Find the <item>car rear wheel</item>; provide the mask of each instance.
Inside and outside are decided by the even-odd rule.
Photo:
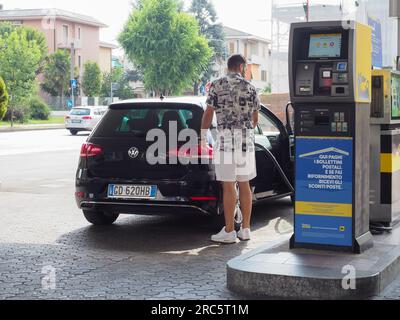
[[[83,213],[85,217],[88,222],[94,225],[111,225],[118,219],[119,215],[120,214],[111,213],[107,213],[99,211],[92,211],[84,210]]]
[[[78,134],[78,130],[70,130],[71,135],[75,135],[74,136]]]

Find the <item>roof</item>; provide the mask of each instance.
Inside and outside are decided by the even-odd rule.
[[[133,99],[115,102],[116,103],[111,104],[112,106],[119,105],[137,104],[144,103],[171,103],[190,104],[197,105],[202,107],[205,105],[206,101],[206,97],[202,96],[188,96],[186,97],[166,97],[163,101],[159,98],[137,99]]]
[[[54,17],[85,24],[102,28],[108,27],[107,25],[92,17],[72,12],[59,9],[49,8],[51,9],[26,9],[4,10],[0,10],[0,20],[13,20],[17,19],[26,20],[31,20],[43,17]]]
[[[271,41],[267,39],[242,31],[235,29],[230,27],[224,26],[224,32],[227,39],[245,39],[258,41],[266,43],[271,43]]]
[[[99,46],[102,47],[106,48],[117,49],[118,47],[118,46],[113,44],[101,41],[100,40]]]

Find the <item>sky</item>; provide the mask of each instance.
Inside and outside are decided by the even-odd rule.
[[[131,7],[131,0],[96,1],[90,0],[0,0],[0,4],[3,4],[5,10],[18,8],[23,9],[48,8],[53,8],[62,9],[91,16],[107,24],[109,27],[101,31],[101,40],[117,44],[117,37],[128,17]],[[224,25],[251,33],[264,38],[270,38],[269,33],[271,16],[270,12],[271,0],[212,0],[216,8],[220,20]],[[275,0],[276,3],[303,3],[305,0]],[[340,0],[310,0],[311,3],[336,3]],[[185,0],[186,5],[190,3],[190,0]]]

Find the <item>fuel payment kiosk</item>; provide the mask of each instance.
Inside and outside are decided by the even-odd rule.
[[[291,248],[303,248],[346,251],[360,253],[373,246],[372,236],[369,230],[369,170],[371,83],[372,47],[372,33],[370,27],[354,22],[312,22],[291,24],[289,59],[290,90],[291,100],[295,111],[296,160],[295,233],[291,240]]]

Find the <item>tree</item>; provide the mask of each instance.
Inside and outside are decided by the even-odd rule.
[[[102,76],[101,71],[99,65],[95,62],[91,62],[89,61],[85,63],[84,68],[84,72],[82,80],[82,89],[85,95],[89,97],[96,97],[100,95],[101,89]]]
[[[41,73],[44,66],[45,61],[48,54],[48,48],[46,39],[43,33],[33,28],[25,26],[15,26],[9,22],[0,22],[0,38],[5,38],[9,36],[14,30],[18,33],[21,33],[24,38],[29,42],[36,42],[36,45],[39,47],[41,56],[40,61],[40,68],[36,71],[37,75]]]
[[[69,86],[70,68],[70,57],[68,52],[63,50],[59,50],[48,57],[44,69],[44,80],[41,85],[41,88],[46,92],[55,97],[60,96],[61,98],[60,103],[62,108],[63,104],[63,98],[68,90]]]
[[[214,6],[210,0],[192,0],[191,6],[189,10],[194,16],[198,22],[200,29],[200,33],[208,40],[209,46],[214,50],[214,54],[205,72],[195,81],[194,88],[194,94],[198,96],[199,87],[199,83],[207,83],[216,73],[213,69],[214,65],[219,64],[226,60],[227,52],[225,42],[225,36],[222,24],[218,23],[217,22],[218,17]]]
[[[1,121],[4,117],[6,113],[9,100],[9,97],[6,86],[2,78],[0,76],[0,119]]]
[[[0,37],[0,67],[2,76],[7,86],[10,95],[11,125],[13,125],[14,117],[14,109],[19,107],[23,108],[26,104],[32,94],[37,87],[36,80],[36,73],[40,66],[41,56],[41,51],[36,41],[28,41],[26,31],[22,29],[18,31],[14,30],[10,33]]]
[[[138,7],[134,8],[119,37],[119,41],[131,61],[143,71],[143,81],[146,89],[160,95],[179,94],[184,89],[191,85],[206,68],[212,55],[212,51],[209,47],[206,39],[199,34],[199,27],[195,19],[186,13],[181,11],[182,2],[175,0],[141,0]]]
[[[124,73],[123,69],[119,67],[120,68],[113,68],[111,73],[104,73],[103,78],[101,93],[101,97],[110,97],[111,93],[111,83],[117,84],[117,89],[113,91],[113,96],[117,97],[121,99],[126,99],[133,98],[134,94],[132,89],[129,83],[131,81],[140,81],[140,73],[136,71],[136,72],[131,71]]]

